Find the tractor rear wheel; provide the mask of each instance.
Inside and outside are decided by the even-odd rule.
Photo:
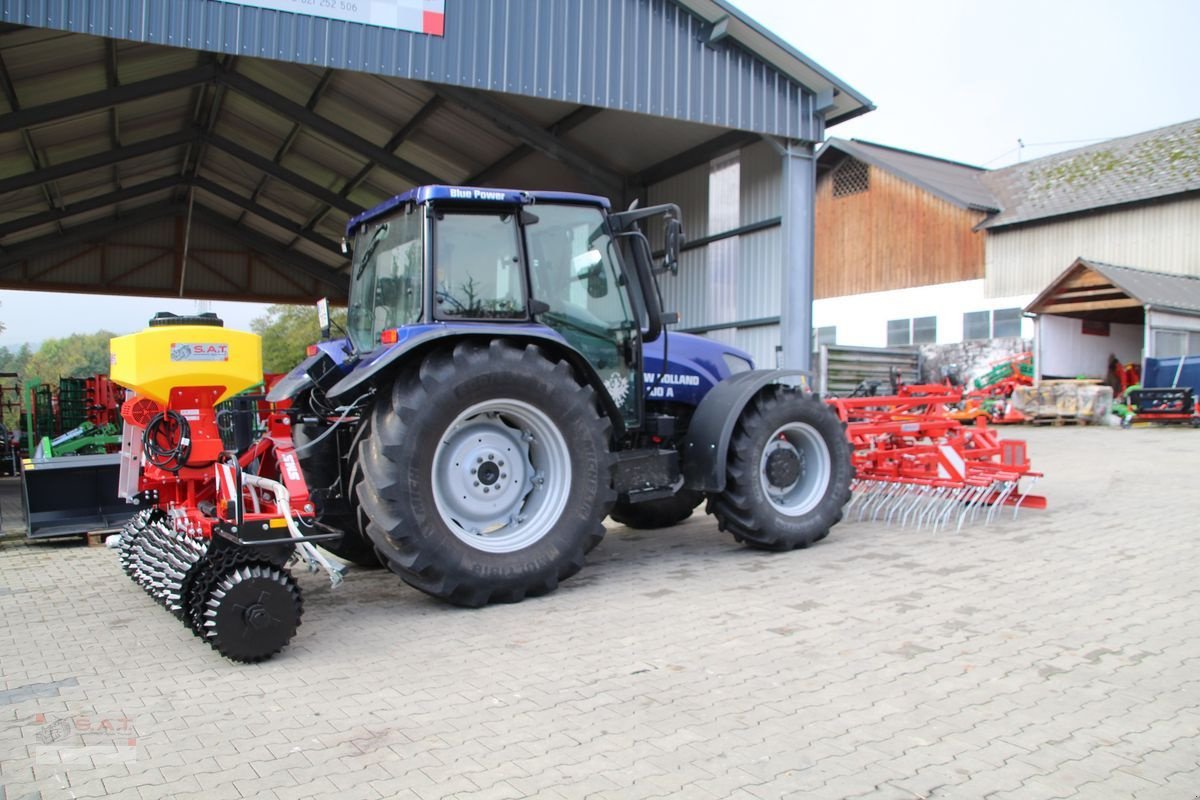
[[[849,498],[853,472],[851,449],[844,427],[833,410],[819,399],[785,387],[771,387],[757,395],[742,412],[730,443],[725,491],[711,498],[708,510],[717,517],[720,529],[730,531],[737,540],[755,548],[778,551],[807,547],[826,537],[831,527],[841,519],[843,507]]]
[[[690,517],[695,509],[704,499],[704,493],[681,488],[675,495],[663,499],[637,503],[616,503],[610,512],[610,518],[633,529],[657,529],[670,527]]]
[[[417,369],[400,375],[390,390],[382,390],[358,454],[362,477],[357,496],[369,521],[367,533],[392,570],[417,589],[459,605],[475,607],[494,602],[514,602],[550,591],[582,567],[587,553],[604,535],[602,522],[616,496],[611,487],[610,421],[598,412],[594,391],[578,382],[567,362],[551,360],[539,347],[498,340],[464,341],[429,355]]]

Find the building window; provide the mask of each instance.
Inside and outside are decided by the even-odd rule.
[[[1200,332],[1191,332],[1159,329],[1154,331],[1154,347],[1153,358],[1170,358],[1200,354]]]
[[[914,344],[936,343],[937,337],[937,320],[935,316],[929,316],[909,319],[889,320],[887,324],[887,346],[900,346]]]
[[[1021,331],[1022,311],[1019,307],[989,311],[966,312],[963,316],[963,340],[1013,337],[1020,337]]]
[[[832,346],[836,344],[836,326],[824,326],[824,327],[813,328],[812,339],[813,352],[817,352],[821,346]]]
[[[865,163],[852,158],[848,158],[835,169],[833,177],[833,197],[843,197],[867,191],[869,187],[869,166]]]
[[[913,318],[912,324],[912,344],[929,344],[936,343],[937,337],[935,316],[928,316],[926,317]]]
[[[991,312],[987,311],[965,312],[963,318],[963,340],[982,339],[990,339],[991,317]]]
[[[1018,308],[993,310],[993,337],[998,338],[1021,337],[1021,330],[1022,310]]]

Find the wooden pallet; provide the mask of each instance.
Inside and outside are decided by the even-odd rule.
[[[1082,427],[1090,424],[1090,420],[1086,417],[1070,416],[1038,416],[1034,417],[1030,417],[1028,421],[1033,425],[1042,426],[1048,425],[1057,427],[1067,425],[1073,425]]]
[[[106,530],[96,531],[85,534],[87,546],[93,546],[104,545],[107,538],[121,533],[121,529],[108,529]]]

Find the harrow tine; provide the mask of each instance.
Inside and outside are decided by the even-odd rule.
[[[859,479],[854,479],[851,485],[851,497],[844,510],[844,516],[849,517],[856,505],[860,503],[866,491],[865,487],[866,482]]]
[[[956,532],[960,531],[965,521],[969,518],[973,521],[981,500],[991,488],[987,486],[978,486],[968,491],[968,499],[966,505],[959,515]]]
[[[1015,521],[1019,512],[1021,504],[1023,503],[1039,479],[1039,476],[1033,476],[1030,480],[1026,493],[1020,495],[1014,507],[1013,518]]]
[[[989,509],[986,524],[990,524],[999,514],[1000,510],[1005,504],[1017,487],[1017,481],[1003,481],[1004,488]]]
[[[935,526],[935,531],[940,528],[944,529],[953,513],[962,503],[965,499],[967,491],[967,487],[957,487],[951,491],[943,507],[939,512]]]
[[[901,525],[902,529],[907,527],[910,517],[918,513],[918,510],[928,503],[930,498],[932,489],[928,486],[920,486],[914,494],[914,499],[906,508],[901,517]]]
[[[914,488],[910,485],[902,485],[900,489],[893,498],[890,504],[887,516],[884,524],[891,526],[894,515],[902,509],[906,507],[908,499]]]
[[[922,528],[933,523],[937,517],[937,511],[946,500],[946,487],[942,486],[938,486],[923,508],[917,516],[917,523],[918,527]],[[933,530],[937,530],[936,524]]]
[[[881,481],[874,481],[869,485],[866,499],[859,511],[858,521],[862,522],[873,506],[879,503],[881,498],[884,494],[886,484]]]
[[[880,513],[893,502],[896,496],[903,492],[904,488],[904,484],[898,483],[892,483],[890,490],[885,493],[885,498],[876,509],[871,521],[877,521]]]

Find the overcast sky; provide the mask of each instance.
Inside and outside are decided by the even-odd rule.
[[[818,3],[801,0],[731,0],[742,10],[872,101],[878,110],[829,130],[832,136],[862,139],[992,168],[1116,137],[1200,117],[1200,2],[1189,0],[1014,0],[999,3],[970,0],[856,0],[852,3]],[[0,318],[7,327],[0,340],[3,347],[106,328],[120,334],[139,330],[156,310],[192,313],[195,302],[0,291]],[[213,303],[212,308],[232,327],[245,328],[266,306],[241,303]]]

